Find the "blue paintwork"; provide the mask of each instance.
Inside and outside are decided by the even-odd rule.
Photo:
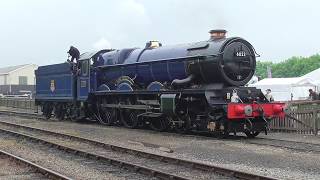
[[[75,93],[73,77],[70,67],[69,63],[60,63],[62,64],[57,64],[45,66],[41,66],[35,71],[36,79],[36,94],[35,98],[44,100],[47,99],[54,99],[73,100],[75,97]],[[54,81],[54,89],[52,89],[51,84],[52,81]]]
[[[88,95],[90,91],[90,85],[92,81],[94,84],[95,78],[95,76],[93,76],[90,80],[90,74],[95,73],[89,70],[91,69],[83,70],[84,69],[80,69],[80,73],[77,77],[77,100],[80,101],[86,101],[88,97]],[[90,63],[91,62],[87,59],[85,60],[81,60],[79,63],[81,68],[82,68],[81,64],[87,62],[89,65]],[[86,72],[84,71],[88,72],[86,74],[82,74],[82,72]],[[95,90],[95,87],[94,88]]]
[[[157,81],[170,83],[173,79],[182,79],[187,77],[186,66],[185,62],[165,61],[167,62],[161,61],[156,62],[141,64],[138,62],[143,62],[154,61],[158,59],[180,57],[184,57],[188,55],[187,48],[183,48],[173,49],[176,47],[161,47],[154,49],[137,49],[133,50],[129,56],[125,59],[123,64],[136,64],[136,65],[117,67],[118,66],[104,70],[103,76],[104,82],[110,87],[115,85],[110,83],[122,76],[128,76],[135,80],[136,83],[147,86],[152,82]],[[120,60],[117,53],[118,51],[114,51],[112,52],[108,52],[103,54],[100,58],[104,58],[105,65],[113,65],[118,64],[116,60]]]
[[[97,72],[92,70],[90,72],[90,92],[92,92],[96,91],[98,87],[97,84]]]
[[[163,85],[159,82],[155,81],[156,82],[152,82],[147,88],[148,91],[160,91],[161,89],[162,87],[163,89]]]
[[[133,91],[132,87],[127,83],[120,83],[117,88],[118,91]]]
[[[90,81],[89,77],[85,77],[79,76],[81,77],[77,77],[77,91],[78,97],[77,95],[77,100],[82,101],[88,100],[87,99],[88,95],[90,91]]]
[[[103,53],[98,57],[100,65],[103,61],[104,67],[109,67],[102,70],[98,75],[98,86],[104,84],[108,85],[111,89],[116,90],[117,88],[114,83],[120,76],[130,76],[138,85],[147,86],[154,81],[158,81],[162,83],[166,82],[170,84],[174,79],[183,79],[188,76],[187,69],[187,61],[176,61],[177,58],[181,58],[193,56],[202,56],[218,54],[221,46],[227,39],[222,40],[214,41],[205,41],[193,43],[170,46],[165,46],[152,49],[151,48],[141,49],[134,49],[124,58],[120,55],[123,50],[116,50],[109,52]],[[172,59],[168,61],[162,61],[165,59]]]
[[[100,86],[97,88],[97,91],[102,92],[106,92],[110,91],[110,88],[106,85],[104,84]]]

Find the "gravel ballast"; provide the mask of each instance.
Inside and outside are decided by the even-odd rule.
[[[231,179],[220,175],[212,172],[195,169],[194,168],[177,164],[175,162],[171,162],[163,161],[159,159],[150,158],[147,156],[141,155],[137,155],[134,153],[129,153],[117,150],[111,150],[113,149],[108,147],[104,147],[95,144],[80,140],[72,139],[68,137],[55,136],[51,134],[46,133],[39,131],[32,131],[29,129],[21,128],[0,124],[0,128],[6,130],[17,132],[39,138],[48,142],[52,142],[57,144],[77,150],[83,151],[88,153],[92,153],[100,156],[114,159],[119,160],[125,162],[134,162],[134,164],[144,167],[152,168],[155,171],[167,172],[172,175],[176,175],[184,177],[190,179],[197,179],[201,180],[222,178],[227,179]]]
[[[12,180],[17,179],[35,179],[33,180],[47,179],[45,176],[39,173],[35,172],[35,170],[34,169],[21,164],[19,164],[6,156],[2,155],[0,155],[0,179]]]
[[[137,179],[146,180],[151,178],[138,174],[113,166],[104,163],[100,163],[96,161],[85,158],[71,153],[67,153],[57,149],[48,147],[47,145],[42,145],[35,142],[30,142],[27,140],[1,133],[0,134],[0,148],[6,151],[26,159],[47,168],[65,175],[66,176],[75,179],[111,179],[109,180],[118,179]]]
[[[129,129],[114,127],[107,127],[96,124],[84,123],[60,122],[36,120],[14,117],[0,116],[0,119],[16,123],[19,123],[31,126],[84,137],[99,141],[128,147],[169,156],[193,160],[252,173],[283,179],[319,179],[320,175],[320,159],[319,154],[310,152],[297,152],[293,150],[260,145],[249,144],[244,142],[238,141],[213,139],[197,136],[189,136],[170,133],[161,133],[145,130]],[[172,149],[173,153],[168,153],[160,149]],[[312,137],[314,143],[320,143],[317,137]],[[295,140],[299,141],[299,138],[294,139],[295,134],[290,140]],[[271,138],[277,138],[275,135]],[[276,133],[280,136],[282,134]]]

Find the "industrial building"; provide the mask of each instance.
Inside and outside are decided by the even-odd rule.
[[[23,64],[25,65],[21,65],[6,67],[0,68],[0,94],[8,95],[12,94],[16,95],[17,94],[23,94],[27,92],[32,92],[34,91],[35,79],[34,71],[38,68],[38,66],[34,64]]]

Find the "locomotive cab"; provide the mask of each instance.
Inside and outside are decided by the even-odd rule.
[[[90,52],[89,52],[81,54],[79,61],[78,59],[78,64],[79,72],[77,75],[77,100],[80,101],[86,101],[90,92],[95,91],[97,88],[97,76],[96,67],[104,63],[99,56],[104,53],[106,52],[113,51],[110,49],[107,49],[98,51]]]
[[[80,71],[77,77],[77,100],[82,101],[86,100],[88,96],[88,94],[90,90],[90,59],[82,59],[78,61],[79,67],[79,71]]]

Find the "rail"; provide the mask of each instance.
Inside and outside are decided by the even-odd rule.
[[[11,134],[17,137],[21,137],[25,139],[31,140],[54,147],[61,150],[97,160],[104,160],[114,165],[118,165],[127,169],[132,169],[136,172],[140,172],[151,177],[157,177],[160,179],[189,179],[174,173],[155,169],[154,168],[131,162],[124,161],[120,159],[117,159],[111,156],[110,157],[96,154],[93,152],[89,152],[77,149],[67,146],[61,144],[57,142],[53,142],[45,140],[41,135],[41,138],[29,134],[33,132],[38,132],[59,138],[65,138],[70,140],[75,141],[91,144],[92,146],[96,146],[111,150],[113,152],[122,152],[122,153],[134,155],[141,158],[146,158],[146,160],[153,160],[165,163],[169,166],[175,164],[183,168],[187,168],[192,171],[192,169],[202,171],[203,175],[206,173],[220,175],[237,179],[245,179],[249,180],[253,179],[262,180],[273,180],[274,178],[265,176],[236,170],[213,165],[200,162],[183,159],[155,154],[139,150],[129,148],[112,144],[105,143],[81,137],[38,128],[9,122],[5,121],[0,121],[0,124],[11,127],[15,127],[15,130],[4,129],[0,128],[0,131],[6,132],[7,134]],[[19,130],[26,130],[30,133],[24,133]]]
[[[6,156],[15,161],[21,164],[23,164],[34,169],[35,169],[36,172],[39,172],[44,175],[48,178],[51,179],[68,180],[72,180],[72,178],[70,178],[57,172],[51,170],[39,165],[27,160],[22,158],[22,157],[17,156],[5,151],[1,150],[0,151],[0,155]]]

